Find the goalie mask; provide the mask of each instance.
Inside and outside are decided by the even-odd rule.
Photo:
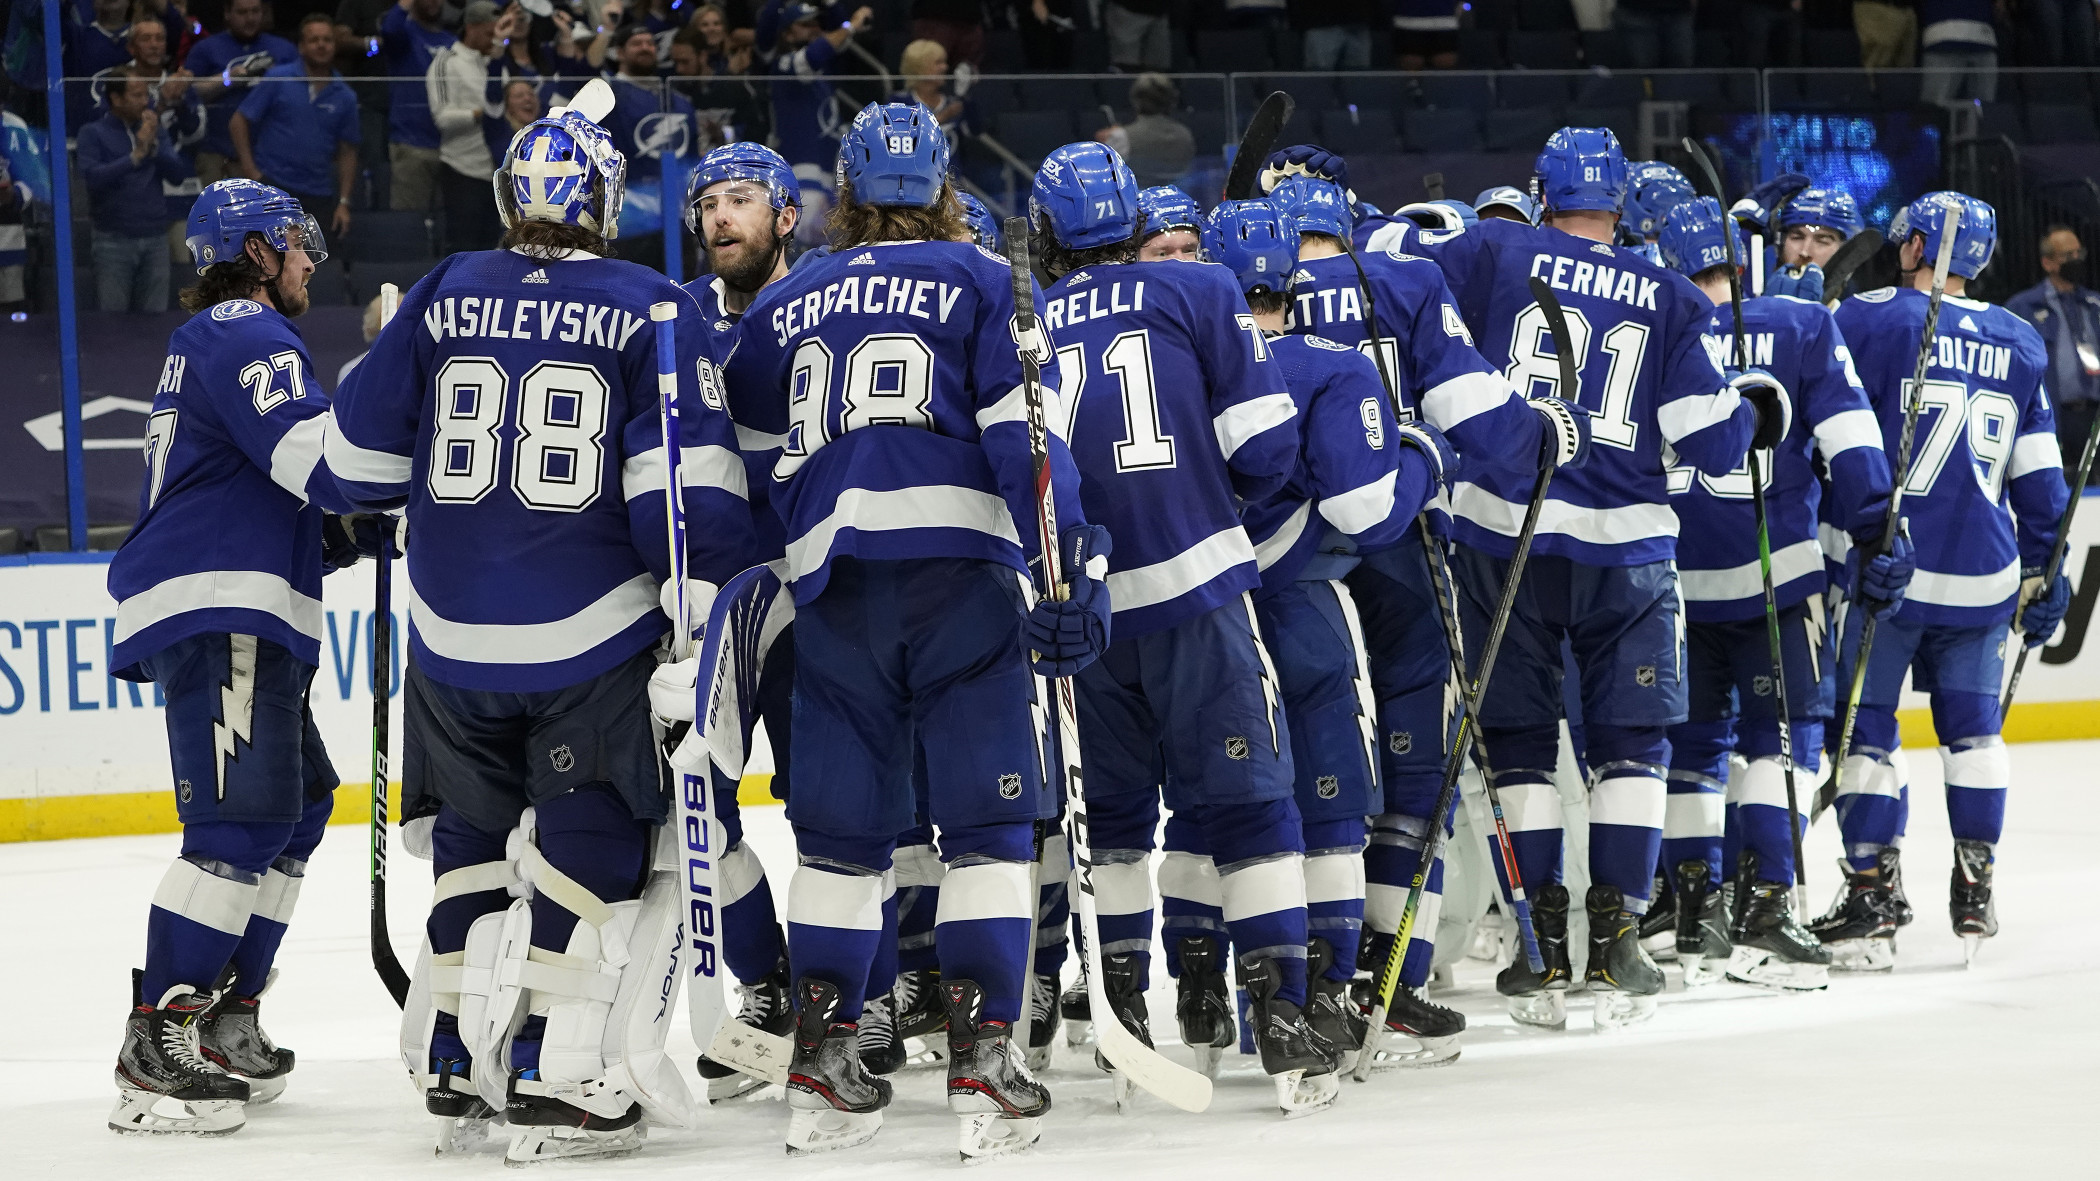
[[[515,134],[493,179],[496,202],[506,228],[530,220],[580,226],[610,240],[617,237],[618,218],[624,199],[626,162],[604,129],[573,109],[564,109],[525,126]]]

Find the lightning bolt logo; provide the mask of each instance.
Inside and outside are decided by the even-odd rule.
[[[238,762],[236,744],[252,744],[254,693],[258,640],[253,635],[230,635],[228,679],[221,689],[221,716],[213,722],[213,732],[218,800],[224,801],[226,794],[226,766],[229,759]]]

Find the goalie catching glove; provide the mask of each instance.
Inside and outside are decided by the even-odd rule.
[[[1095,660],[1108,648],[1111,612],[1109,591],[1105,582],[1107,557],[1113,547],[1107,529],[1098,525],[1075,525],[1063,530],[1059,545],[1070,594],[1065,600],[1041,599],[1029,612],[1024,625],[1024,641],[1032,654],[1032,666],[1036,674],[1051,678],[1071,677]]]

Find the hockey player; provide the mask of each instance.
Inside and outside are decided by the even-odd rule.
[[[1396,212],[1389,214],[1359,200],[1350,184],[1346,158],[1317,145],[1301,144],[1271,152],[1257,178],[1257,187],[1264,195],[1272,194],[1287,177],[1301,175],[1331,182],[1341,191],[1348,211],[1351,243],[1356,251],[1366,254],[1406,250],[1420,229],[1415,221]]]
[[[799,779],[787,805],[802,860],[789,889],[789,940],[798,1014],[789,1084],[789,1148],[812,1151],[862,1144],[878,1131],[891,1088],[865,1071],[856,1040],[897,835],[914,822],[913,753],[923,749],[928,810],[947,866],[935,934],[948,1019],[949,1097],[968,1157],[1009,1152],[1034,1142],[1051,1096],[1026,1070],[1010,1029],[1020,1014],[1033,907],[1027,888],[1042,781],[1031,671],[1070,676],[1107,645],[1108,590],[1085,566],[1108,542],[1081,512],[1075,473],[1061,438],[1048,439],[1052,491],[1075,577],[1071,598],[1027,606],[1022,582],[1038,519],[1008,265],[972,244],[948,179],[949,143],[923,106],[871,103],[846,132],[837,167],[839,202],[830,219],[832,252],[762,292],[744,322],[728,377],[766,395],[749,399],[767,418],[740,425],[787,436],[770,493],[787,526],[786,564],[797,606],[795,758]]]
[[[1173,184],[1139,190],[1139,207],[1144,220],[1139,235],[1139,261],[1181,260],[1202,262],[1206,223],[1204,214],[1193,198]]]
[[[1675,947],[1688,984],[1729,977],[1769,987],[1809,991],[1826,985],[1829,954],[1796,920],[1790,905],[1795,871],[1790,823],[1806,824],[1806,816],[1789,817],[1748,463],[1719,478],[1682,464],[1669,471],[1671,503],[1679,522],[1678,567],[1686,618],[1688,720],[1670,728],[1670,766],[1662,866],[1675,899]],[[1768,524],[1798,804],[1806,810],[1830,707],[1821,690],[1824,568],[1815,530],[1821,494],[1813,457],[1820,453],[1831,483],[1832,517],[1862,547],[1880,540],[1891,483],[1880,435],[1835,322],[1820,304],[1788,296],[1745,299],[1742,310],[1746,362],[1766,369],[1792,393],[1798,412],[1792,429],[1765,461]],[[1688,278],[1717,306],[1708,329],[1715,354],[1732,359],[1734,343],[1727,234],[1732,222],[1711,197],[1682,203],[1664,217],[1658,243],[1665,265]],[[1886,613],[1900,601],[1911,570],[1910,543],[1901,535],[1866,567],[1864,593],[1870,609]],[[1730,872],[1737,876],[1734,949],[1719,887]],[[1732,814],[1740,852],[1732,863],[1723,861],[1724,805]],[[1739,752],[1748,769],[1732,779],[1729,758]]]
[[[1214,211],[1206,236],[1207,255],[1233,272],[1284,376],[1304,427],[1304,442],[1295,470],[1283,489],[1245,511],[1245,520],[1263,574],[1255,609],[1277,669],[1294,754],[1295,796],[1303,824],[1309,921],[1309,1022],[1328,1042],[1352,1052],[1362,1045],[1363,1018],[1349,997],[1365,912],[1364,816],[1383,811],[1378,795],[1376,705],[1370,696],[1373,680],[1351,591],[1339,578],[1357,563],[1357,554],[1384,549],[1410,536],[1414,518],[1443,487],[1457,460],[1438,430],[1424,421],[1395,422],[1392,401],[1368,355],[1313,334],[1284,335],[1299,247],[1293,218],[1266,201],[1227,202]]]
[[[679,962],[683,890],[672,869],[652,866],[651,849],[669,806],[649,711],[648,683],[669,624],[658,600],[669,566],[654,304],[674,304],[683,510],[689,525],[691,619],[703,620],[713,588],[747,564],[751,541],[744,475],[713,369],[706,318],[696,300],[653,270],[605,256],[621,210],[626,162],[580,108],[559,108],[517,132],[495,177],[495,195],[506,230],[503,249],[451,255],[414,287],[339,395],[327,452],[354,501],[370,507],[407,506],[413,595],[405,692],[404,816],[435,812],[428,837],[438,882],[425,951],[403,1020],[402,1052],[433,1113],[445,1120],[440,1148],[469,1145],[499,1108],[513,1129],[509,1162],[630,1154],[642,1145],[647,1122],[683,1127],[692,1102],[662,1049]]]
[[[1559,1027],[1571,969],[1566,940],[1567,892],[1558,884],[1562,838],[1558,797],[1552,785],[1562,707],[1562,644],[1568,642],[1579,677],[1591,800],[1588,981],[1600,1030],[1649,1017],[1664,978],[1638,942],[1637,919],[1647,909],[1665,809],[1666,728],[1686,717],[1678,638],[1680,613],[1674,565],[1677,524],[1668,504],[1664,450],[1716,479],[1737,468],[1752,441],[1768,446],[1785,436],[1789,411],[1785,389],[1760,371],[1725,377],[1704,345],[1714,305],[1686,279],[1610,245],[1627,193],[1627,163],[1609,129],[1562,128],[1549,139],[1535,164],[1542,225],[1492,220],[1427,251],[1444,267],[1460,312],[1485,357],[1525,394],[1573,394],[1592,412],[1589,459],[1554,475],[1487,698],[1479,705],[1484,759],[1501,793],[1546,966],[1539,975],[1520,957],[1496,979],[1518,1020]],[[1470,660],[1486,637],[1531,492],[1531,482],[1504,468],[1466,472],[1453,491],[1455,560]],[[1526,286],[1533,276],[1557,289],[1576,356],[1579,390],[1565,391],[1545,314]]]
[[[1619,223],[1621,243],[1651,262],[1661,262],[1657,244],[1663,217],[1678,204],[1693,199],[1695,192],[1686,178],[1675,167],[1660,161],[1630,163],[1627,199]]]
[[[1527,405],[1508,381],[1478,354],[1437,264],[1395,250],[1348,257],[1349,213],[1342,192],[1330,182],[1305,176],[1282,180],[1271,199],[1293,219],[1300,238],[1293,290],[1294,328],[1358,348],[1374,361],[1374,371],[1394,383],[1405,420],[1423,420],[1445,433],[1469,465],[1507,467],[1527,484],[1535,480],[1539,464],[1579,460],[1586,419],[1574,405],[1551,398]],[[1451,651],[1419,531],[1410,531],[1348,573],[1349,586],[1362,617],[1376,701],[1383,795],[1374,817],[1365,866],[1368,881],[1366,955],[1361,959],[1376,981],[1393,942],[1431,825],[1448,821],[1433,816],[1445,766]],[[1391,1046],[1380,1062],[1434,1066],[1455,1056],[1464,1015],[1427,999],[1444,868],[1432,865],[1388,1016],[1389,1033],[1417,1043],[1413,1052]]]
[[[293,1051],[277,1048],[259,1024],[259,1008],[310,857],[324,832],[337,781],[306,701],[318,662],[326,511],[348,509],[320,452],[328,404],[292,319],[308,308],[307,281],[327,250],[318,226],[288,194],[249,180],[225,180],[204,189],[188,217],[187,242],[201,281],[181,297],[192,318],[172,334],[149,420],[138,522],[111,562],[107,587],[118,605],[110,674],[132,682],[157,682],[163,694],[182,850],[163,878],[149,913],[145,967],[133,974],[133,1002],[115,1072],[120,1097],[107,1122],[119,1132],[225,1134],[245,1126],[244,1104],[277,1098],[294,1064]]]
[[[1776,265],[1766,280],[1765,293],[1819,301],[1840,299],[1844,293],[1824,291],[1824,269],[1840,247],[1864,228],[1855,199],[1843,189],[1811,187],[1801,191],[1782,206],[1775,223],[1778,236]]]
[[[1119,538],[1106,575],[1116,603],[1115,644],[1076,683],[1107,994],[1119,1020],[1150,1043],[1144,992],[1151,962],[1152,902],[1148,869],[1164,783],[1168,851],[1160,872],[1168,971],[1177,978],[1180,1031],[1208,1068],[1234,1039],[1223,942],[1228,936],[1256,1012],[1256,1043],[1286,1111],[1318,1110],[1338,1095],[1337,1051],[1305,1023],[1307,917],[1300,818],[1292,798],[1291,748],[1248,592],[1259,584],[1257,559],[1236,507],[1276,493],[1296,466],[1300,433],[1296,405],[1230,270],[1136,259],[1142,219],[1133,173],[1111,148],[1084,142],[1053,151],[1035,177],[1030,204],[1037,255],[1056,282],[1047,294],[1043,320],[1059,352],[1064,405],[1090,516]]]
[[[2041,576],[2068,495],[2054,434],[2054,414],[2040,384],[2047,355],[2031,325],[1999,307],[1964,297],[1965,286],[1988,264],[1995,244],[1995,211],[1982,201],[1957,193],[1935,191],[1915,200],[1892,220],[1889,237],[1897,246],[1904,285],[1865,293],[1840,305],[1836,321],[1855,350],[1864,386],[1879,420],[1886,449],[1898,446],[1937,253],[1953,219],[1953,252],[1901,506],[1916,541],[1917,576],[1900,610],[1879,623],[1837,804],[1848,879],[1831,911],[1811,925],[1844,968],[1885,969],[1893,965],[1895,920],[1889,882],[1899,799],[1889,754],[1897,745],[1894,711],[1905,676],[1930,695],[1956,852],[1949,904],[1952,924],[1970,954],[1997,930],[1991,879],[2010,775],[1998,702],[2008,621],[2030,647],[2047,642],[2070,602],[2067,577],[2045,585]],[[1849,687],[1862,625],[1858,612],[1848,612],[1838,686]]]
[[[970,239],[976,245],[996,253],[1002,248],[1002,232],[999,222],[981,200],[969,193],[958,191],[957,198],[961,205],[970,234]]]

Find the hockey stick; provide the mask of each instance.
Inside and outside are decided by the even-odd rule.
[[[391,532],[382,517],[380,549],[375,558],[374,608],[369,623],[372,644],[373,704],[372,723],[370,853],[370,947],[374,968],[398,1007],[404,1007],[410,981],[393,948],[387,919],[386,870],[389,818],[389,783],[390,701],[392,672],[391,649]],[[399,290],[395,284],[384,284],[380,291],[382,329],[398,310]]]
[[[1430,172],[1423,175],[1422,182],[1428,201],[1439,201],[1445,199],[1445,177],[1441,172]]]
[[[1477,703],[1465,699],[1464,641],[1455,601],[1455,590],[1443,552],[1432,531],[1428,507],[1417,518],[1418,530],[1452,666],[1447,684],[1455,708],[1470,712]],[[1520,940],[1532,971],[1543,973],[1546,968],[1530,923],[1530,910],[1497,792],[1491,780],[1482,777],[1497,826],[1497,844],[1510,889],[1511,908],[1518,921]],[[1398,423],[1404,414],[1397,383],[1383,347],[1371,286],[1352,246],[1345,239],[1342,246],[1355,268],[1372,353]],[[1392,955],[1404,957],[1406,944],[1395,941]],[[1440,192],[1443,177],[1438,172],[1425,177],[1425,186],[1433,176]],[[1440,827],[1446,821],[1441,811],[1432,821]]]
[[[1936,347],[1937,327],[1962,210],[1958,202],[1945,205],[1942,238],[1932,274],[1929,300],[1906,403],[1888,509],[1878,547],[1887,548],[1901,522],[1901,504],[1912,461],[1916,427],[1922,410],[1924,384]],[[1835,802],[1842,790],[1843,776],[1863,695],[1867,665],[1877,629],[1877,617],[1869,610],[1862,620],[1862,632],[1830,780],[1816,798],[1816,815]],[[1877,554],[1861,553],[1861,579],[1870,560]]]
[[[2096,449],[2100,449],[2100,415],[2096,417],[2088,436],[2067,505],[2058,525],[2058,535],[2044,570],[2042,585],[2045,591],[2054,583],[2066,559],[2071,527],[2087,481],[2094,465]],[[2016,657],[2011,675],[2001,703],[2001,722],[2009,710],[2022,677],[2027,657],[2033,648],[2023,643]]]
[[[1844,289],[1858,269],[1882,248],[1885,240],[1879,231],[1866,228],[1842,244],[1824,268],[1824,301],[1827,306],[1842,300]]]
[[[1074,691],[1071,677],[1050,680],[1067,821],[1067,833],[1074,861],[1073,913],[1079,918],[1086,986],[1092,1011],[1107,1017],[1095,1023],[1102,1055],[1136,1085],[1183,1111],[1202,1112],[1210,1104],[1212,1084],[1203,1074],[1174,1063],[1138,1039],[1115,1016],[1106,992],[1089,839]],[[1051,600],[1065,600],[1071,590],[1063,575],[1053,493],[1043,388],[1038,363],[1024,346],[1020,351],[1029,440],[1035,480],[1041,559],[1041,594]],[[1040,331],[1036,314],[1027,217],[1008,218],[1005,228],[1012,280],[1017,344]]]
[[[1255,195],[1254,190],[1261,168],[1295,109],[1295,101],[1283,91],[1274,91],[1266,96],[1246,127],[1235,153],[1223,189],[1225,200],[1245,200]]]
[[[1806,912],[1805,861],[1788,698],[1783,662],[1783,641],[1772,568],[1771,543],[1763,459],[1753,445],[1746,456],[1752,492],[1769,660],[1772,672],[1781,760],[1789,818],[1792,854],[1795,865],[1796,908]],[[1729,284],[1734,364],[1739,373],[1749,365],[1743,317],[1743,294],[1732,220],[1724,214],[1722,226]],[[1687,137],[1683,144],[1721,200],[1720,177],[1712,160],[1699,144]],[[1753,236],[1752,257],[1761,258],[1758,236]]]
[[[1434,813],[1440,819],[1429,830],[1395,936],[1394,948],[1381,973],[1368,1028],[1374,1033],[1384,1028],[1430,869],[1440,855],[1446,831],[1441,819],[1452,807],[1462,766],[1476,736],[1478,707],[1483,701],[1509,620],[1554,470],[1551,464],[1542,465],[1515,547],[1476,673],[1463,698],[1459,726],[1447,758]],[[1558,351],[1562,389],[1577,392],[1578,374],[1565,314],[1549,285],[1535,276],[1529,284],[1546,318]],[[1367,1037],[1354,1066],[1353,1075],[1359,1082],[1368,1078],[1377,1050],[1377,1039]]]

